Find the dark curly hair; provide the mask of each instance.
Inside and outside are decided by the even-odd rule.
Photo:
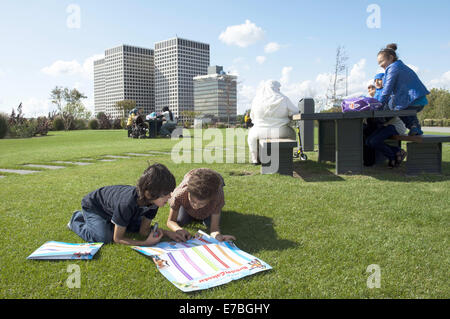
[[[160,197],[165,196],[169,194],[174,190],[176,186],[176,182],[175,178],[171,172],[164,165],[159,163],[156,163],[149,166],[144,172],[137,182],[137,187],[138,199],[141,201],[154,200]],[[149,199],[145,199],[145,191],[148,191],[150,195]]]
[[[196,198],[200,200],[204,200],[212,198],[218,192],[219,188],[223,183],[222,179],[219,174],[212,170],[203,168],[201,168],[194,171],[190,177],[187,183],[187,188],[188,192]]]

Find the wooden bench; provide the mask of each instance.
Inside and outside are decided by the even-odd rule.
[[[450,142],[450,136],[440,135],[403,136],[396,135],[387,140],[398,141],[400,144],[403,140],[407,142],[407,159],[406,163],[407,175],[416,175],[422,172],[429,173],[442,174],[442,143]]]
[[[261,174],[272,174],[277,173],[279,174],[293,176],[293,148],[297,146],[297,141],[290,139],[284,139],[258,139],[258,151],[259,159],[261,163]],[[278,156],[275,152],[278,150]]]

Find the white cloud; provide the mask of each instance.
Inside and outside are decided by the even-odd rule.
[[[264,51],[267,53],[273,53],[279,50],[281,47],[278,43],[274,42],[270,42],[265,46]]]
[[[51,99],[45,99],[33,97],[31,97],[27,99],[22,101],[22,109],[24,116],[28,118],[29,117],[48,116],[48,113],[51,112],[56,109],[55,105],[51,103]]]
[[[448,71],[444,73],[438,78],[432,80],[427,83],[427,88],[431,89],[432,88],[442,88],[449,89],[450,87],[450,71]]]
[[[264,31],[249,20],[246,20],[244,24],[239,25],[235,25],[227,27],[226,30],[219,35],[219,39],[223,42],[228,45],[236,45],[244,48],[257,42],[264,38]]]
[[[266,61],[266,57],[264,56],[257,56],[256,58],[256,62],[260,64],[262,64]]]
[[[326,105],[326,95],[330,86],[333,73],[319,73],[314,80],[307,80],[296,82],[291,80],[293,68],[291,66],[282,68],[280,81],[281,85],[281,92],[290,98],[293,103],[296,105],[301,98],[310,97],[315,99],[317,109],[327,108],[331,105]],[[366,59],[361,59],[349,69],[348,80],[348,96],[352,96],[365,95],[367,91],[367,84],[372,81],[372,76],[368,77],[366,75]],[[345,95],[345,82],[340,87],[337,93],[340,95]]]
[[[290,67],[283,67],[282,72],[281,71],[282,75],[280,80],[280,84],[283,85],[287,85],[290,81],[290,74],[293,69],[293,68],[289,66]]]
[[[68,61],[58,60],[49,66],[42,68],[41,71],[45,74],[56,77],[56,76],[73,75],[80,75],[87,78],[91,79],[93,76],[93,61],[103,58],[105,56],[102,54],[97,54],[90,57],[86,58],[82,64],[76,60]]]
[[[242,57],[237,57],[232,60],[232,65],[228,68],[227,73],[230,73],[231,75],[235,75],[239,77],[240,77],[241,73],[242,70],[247,71],[251,70],[250,69],[250,65],[247,62],[246,58]]]

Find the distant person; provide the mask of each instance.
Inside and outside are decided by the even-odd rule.
[[[137,186],[123,185],[115,185],[102,187],[86,195],[81,202],[82,211],[75,211],[67,227],[87,242],[119,243],[129,245],[138,245],[147,246],[157,244],[164,235],[174,240],[176,234],[170,231],[159,229],[154,233],[151,228],[151,222],[156,215],[159,207],[164,207],[176,185],[175,179],[171,172],[162,164],[153,164],[147,168],[137,182]],[[145,238],[145,240],[134,240],[127,237],[125,232],[137,232]]]
[[[252,120],[253,126],[250,130],[248,136],[248,141],[252,164],[256,165],[260,164],[258,160],[258,139],[267,138],[283,138],[296,139],[296,133],[289,125],[292,115],[299,112],[298,108],[284,95],[280,91],[280,85],[279,81],[267,80],[259,87],[255,97],[252,102],[250,116]]]
[[[396,54],[397,44],[389,44],[377,54],[378,63],[385,71],[383,90],[379,99],[388,108],[392,110],[415,110],[419,112],[423,110],[424,106],[428,104],[426,96],[430,93],[420,80],[415,72],[401,61]],[[402,116],[401,119],[409,130],[409,135],[423,135],[417,115],[413,116]]]
[[[193,221],[200,221],[209,228],[210,234],[212,237],[220,241],[236,240],[233,235],[223,235],[220,230],[220,222],[223,206],[225,205],[223,187],[225,186],[224,181],[221,175],[213,170],[206,168],[198,168],[188,172],[181,183],[173,192],[169,201],[170,211],[166,226],[177,234],[176,241],[186,241],[193,236],[182,227]]]
[[[128,137],[131,137],[132,135],[133,126],[134,122],[135,119],[138,114],[138,110],[139,109],[135,108],[129,112],[129,117],[128,115],[127,123]]]
[[[172,111],[170,111],[169,106],[168,108],[167,106],[163,108],[163,112],[162,114],[164,122],[161,127],[160,131],[160,135],[163,137],[170,137],[172,132],[176,127],[177,122],[176,121],[173,115]]]
[[[247,111],[244,117],[244,122],[247,129],[251,128],[253,126],[252,121],[250,115],[250,111]]]

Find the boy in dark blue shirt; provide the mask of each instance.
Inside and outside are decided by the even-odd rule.
[[[83,198],[81,204],[83,210],[74,213],[69,223],[68,227],[87,242],[100,242],[109,243],[113,242],[122,244],[147,246],[157,244],[164,234],[172,239],[176,236],[173,232],[159,229],[154,233],[151,228],[151,221],[156,215],[159,207],[164,207],[176,185],[175,179],[171,172],[162,164],[153,164],[146,169],[138,181],[137,186],[121,185],[105,186],[90,193]],[[131,232],[138,232],[147,239],[138,241],[125,237],[126,231]]]

